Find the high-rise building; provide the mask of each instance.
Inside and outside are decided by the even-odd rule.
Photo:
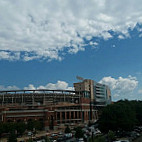
[[[91,98],[91,100],[94,100],[94,81],[89,79],[86,79],[81,82],[75,83],[74,84],[75,91],[82,91],[83,92]]]
[[[85,79],[81,82],[75,83],[74,84],[75,91],[83,91],[87,93],[88,93],[89,91],[90,95],[88,95],[91,99],[92,103],[93,101],[95,105],[100,106],[104,106],[111,103],[111,92],[108,86],[103,84],[101,84],[89,79]]]
[[[102,84],[95,82],[94,84],[95,88],[94,86],[94,91],[95,105],[100,106],[102,106],[107,105],[111,103],[111,93],[109,87],[103,84]]]

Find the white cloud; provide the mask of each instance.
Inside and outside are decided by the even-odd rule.
[[[140,32],[139,37],[142,37],[142,33],[141,34]]]
[[[120,39],[124,39],[126,38],[122,35],[118,35],[118,38]]]
[[[62,60],[63,56],[63,53],[74,54],[80,51],[84,51],[85,50],[83,46],[85,40],[83,39],[90,40],[94,37],[101,37],[106,40],[113,37],[108,31],[112,30],[113,31],[120,34],[117,38],[129,37],[128,28],[133,29],[137,23],[142,23],[142,0],[129,1],[131,0],[121,0],[117,1],[111,0],[83,0],[85,1],[79,0],[61,0],[63,1],[56,0],[52,1],[44,0],[41,1],[37,0],[22,0],[18,1],[10,0],[1,0],[0,5],[0,59],[9,60],[17,60],[21,59],[27,61],[36,59],[57,60]]]
[[[96,42],[91,41],[90,40],[89,45],[91,45],[92,48],[96,49],[98,45],[98,43]]]
[[[2,85],[0,85],[0,89],[1,91],[6,90],[17,90],[20,89],[16,86],[8,86],[6,87]]]
[[[116,45],[113,44],[112,47],[115,48],[116,48]]]
[[[129,76],[126,78],[120,77],[117,79],[114,78],[110,76],[108,77],[101,78],[103,79],[101,81],[100,79],[100,83],[108,85],[112,91],[113,99],[116,100],[120,99],[129,98],[132,96],[133,92],[136,88],[138,86],[138,82],[136,77]]]
[[[140,89],[139,91],[138,89],[138,94],[142,94],[142,89]]]
[[[24,90],[31,90],[42,89],[57,90],[74,90],[74,88],[73,87],[69,87],[68,83],[64,81],[58,81],[54,84],[55,83],[49,83],[45,85],[46,86],[41,85],[37,87],[32,84],[30,84],[26,87],[24,87]],[[15,86],[8,86],[6,87],[2,85],[0,85],[0,90],[19,90],[20,88],[14,85]]]
[[[12,60],[10,61],[15,60],[19,60],[20,58],[20,53],[18,52],[10,52],[4,51],[0,51],[0,60],[3,59],[8,60]]]
[[[55,89],[64,90],[74,90],[73,87],[69,87],[67,82],[63,81],[57,81],[57,83],[53,84],[55,83],[48,83],[48,84],[44,86],[41,85],[37,87],[33,86],[35,85],[29,84],[29,86],[28,87],[24,87],[25,90],[29,90],[42,89],[57,90]]]
[[[28,87],[24,87],[24,90],[36,90],[36,87],[34,85],[30,84],[29,83]]]

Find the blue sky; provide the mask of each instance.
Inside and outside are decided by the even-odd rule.
[[[125,6],[123,1],[104,0],[100,1],[96,0],[84,1],[79,0],[77,1],[73,0],[65,1],[67,0],[58,1],[60,0],[51,1],[45,0],[41,1],[31,0],[32,1],[26,0],[17,1],[11,0],[1,0],[0,3],[0,81],[0,90],[13,89],[73,89],[73,83],[79,81],[75,78],[78,75],[84,78],[88,78],[107,85],[111,88],[112,94],[112,99],[115,101],[121,99],[142,99],[142,42],[142,2],[139,0],[133,1],[125,0]]]

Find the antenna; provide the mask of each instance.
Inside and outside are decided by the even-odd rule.
[[[85,79],[83,77],[77,76],[76,77],[77,79],[83,81]]]

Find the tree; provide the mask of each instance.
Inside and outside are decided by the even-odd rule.
[[[29,138],[27,142],[33,142],[32,138]]]
[[[136,117],[134,109],[132,107],[131,103],[130,103],[127,101],[122,101],[115,103],[116,104],[109,105],[105,108],[103,110],[99,120],[99,129],[103,132],[108,133],[109,130],[115,131],[120,130],[129,131],[127,130],[132,130],[136,123]]]
[[[16,124],[16,129],[19,134],[19,135],[23,135],[24,131],[25,133],[26,128],[26,124],[24,122],[20,122]]]
[[[115,140],[115,133],[114,132],[110,130],[107,135],[108,139],[109,142],[113,142],[111,141]]]
[[[42,130],[43,128],[43,122],[41,121],[36,120],[34,121],[33,122],[34,128],[37,130]]]
[[[15,132],[16,131],[12,131],[9,136],[8,138],[8,142],[17,142],[17,138]]]
[[[65,129],[65,133],[71,133],[71,131],[68,125]]]
[[[34,127],[35,129],[36,130],[42,130],[43,128],[43,122],[42,122],[35,120],[31,120],[33,121],[29,121],[27,124],[27,129],[33,131]]]
[[[1,121],[0,124],[0,137],[1,135],[4,131],[3,123]]]
[[[89,142],[106,142],[105,137],[103,136],[98,136],[94,137],[93,139],[91,138],[89,138]]]
[[[49,140],[48,136],[45,136],[44,140],[45,138],[45,142],[50,142],[50,138]]]
[[[31,131],[33,131],[34,126],[33,121],[28,121],[27,125],[27,129]]]
[[[84,134],[81,128],[82,127],[78,127],[74,130],[76,131],[75,136],[77,138],[83,138],[84,136]]]
[[[6,133],[10,132],[10,133],[16,129],[16,126],[14,122],[7,122],[5,123],[4,124],[4,128]]]

